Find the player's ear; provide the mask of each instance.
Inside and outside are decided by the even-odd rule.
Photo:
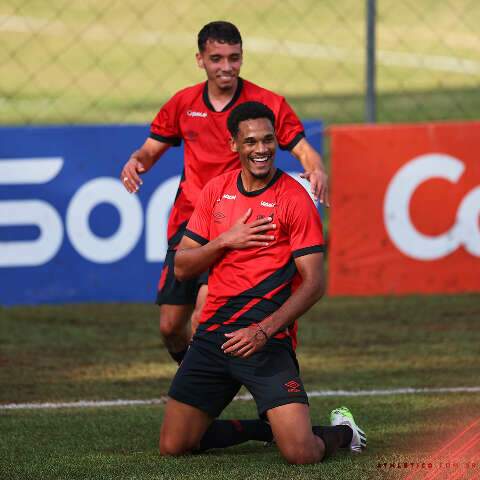
[[[203,57],[202,56],[200,52],[197,52],[196,55],[195,55],[198,67],[203,69],[204,67]]]
[[[231,149],[233,152],[238,152],[237,146],[234,138],[232,136],[230,139],[230,143]]]

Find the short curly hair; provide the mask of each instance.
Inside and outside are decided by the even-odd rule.
[[[227,128],[234,139],[237,136],[239,131],[239,125],[242,121],[254,119],[265,118],[269,120],[275,129],[275,116],[272,110],[267,106],[262,103],[254,101],[250,101],[239,104],[230,113],[227,120]]]

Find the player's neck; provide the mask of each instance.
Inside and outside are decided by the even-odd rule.
[[[253,192],[261,189],[267,186],[275,175],[277,169],[273,166],[267,177],[263,178],[258,178],[252,175],[248,170],[243,168],[241,172],[241,179],[243,187],[246,192]]]
[[[220,112],[223,110],[226,105],[228,105],[234,96],[238,86],[238,80],[237,78],[231,88],[227,89],[220,89],[214,82],[208,81],[208,96],[211,104],[215,110],[215,111]]]

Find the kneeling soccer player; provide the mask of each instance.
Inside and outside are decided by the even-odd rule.
[[[274,114],[269,108],[259,102],[246,102],[233,109],[228,118],[228,128],[232,136],[232,149],[238,152],[242,168],[214,178],[203,190],[179,247],[175,262],[175,275],[181,280],[195,276],[210,268],[208,297],[196,335],[172,383],[160,435],[160,454],[175,455],[237,444],[247,440],[274,440],[286,460],[291,463],[301,464],[318,462],[342,446],[358,452],[367,445],[365,435],[356,425],[349,411],[344,407],[334,410],[331,415],[332,426],[311,428],[308,401],[300,376],[294,350],[296,339],[296,319],[321,298],[324,289],[322,224],[314,204],[302,186],[274,166],[276,146]],[[260,417],[268,419],[268,424],[262,420],[235,421],[214,420],[231,401],[241,385],[245,385],[255,399]]]

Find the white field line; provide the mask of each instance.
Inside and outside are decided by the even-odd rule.
[[[44,18],[10,15],[0,15],[0,32],[25,33],[33,33],[51,36],[60,36],[73,35],[92,41],[124,41],[131,44],[148,45],[167,44],[173,46],[195,47],[195,35],[185,32],[171,33],[165,34],[146,31],[138,33],[128,33],[99,24],[90,24],[74,32],[70,26],[59,20],[51,20]],[[317,43],[298,42],[287,40],[276,41],[263,38],[251,37],[245,40],[245,49],[258,53],[271,53],[300,58],[316,58],[331,61],[343,61],[355,64],[363,64],[365,55],[363,49],[352,49]],[[475,76],[480,74],[480,62],[473,60],[459,57],[443,55],[431,55],[407,52],[400,52],[378,49],[377,54],[377,64],[398,67],[455,73]]]
[[[361,390],[329,390],[313,391],[307,392],[308,398],[327,397],[349,397],[372,396],[389,396],[411,394],[460,393],[480,393],[480,387],[447,387],[443,388],[409,388],[387,389]],[[42,410],[68,408],[93,408],[106,407],[129,406],[157,405],[166,403],[167,397],[163,396],[157,399],[135,400],[128,400],[120,399],[116,400],[94,401],[61,402],[57,403],[20,403],[0,404],[0,411],[15,410]],[[234,401],[249,401],[254,398],[249,394],[235,396]]]

